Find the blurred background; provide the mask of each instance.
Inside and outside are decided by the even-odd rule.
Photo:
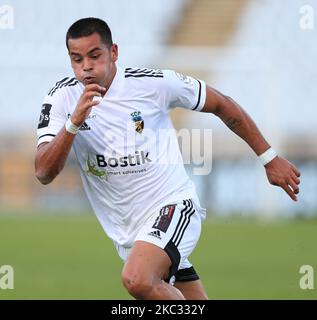
[[[119,46],[119,66],[170,69],[204,80],[211,86],[236,100],[251,115],[266,138],[277,151],[298,166],[302,174],[299,199],[297,203],[290,200],[283,190],[269,185],[263,167],[251,149],[214,116],[175,108],[171,115],[176,128],[203,129],[212,128],[213,138],[207,144],[213,155],[204,159],[213,167],[209,175],[194,175],[194,165],[186,165],[186,169],[196,185],[202,206],[207,208],[208,214],[201,240],[192,259],[200,273],[211,298],[230,299],[317,298],[317,290],[301,290],[298,286],[300,265],[308,264],[317,269],[316,245],[317,241],[317,114],[314,106],[317,99],[315,59],[317,55],[316,24],[317,0],[277,0],[71,0],[67,1],[57,0],[0,0],[0,103],[1,107],[0,126],[0,266],[7,263],[15,268],[15,290],[0,290],[0,298],[85,298],[112,299],[129,298],[121,286],[120,277],[121,263],[111,243],[104,235],[94,216],[83,192],[76,162],[72,154],[63,173],[51,184],[44,187],[37,182],[34,176],[33,164],[36,147],[36,130],[43,98],[56,81],[72,74],[65,44],[65,35],[69,26],[79,18],[92,16],[104,19],[112,29],[113,39]],[[193,143],[193,153],[201,152],[199,139]]]

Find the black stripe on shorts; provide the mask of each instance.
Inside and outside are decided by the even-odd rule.
[[[189,225],[191,216],[195,213],[195,209],[193,208],[193,204],[191,199],[183,200],[184,207],[181,211],[181,214],[173,235],[170,240],[167,244],[164,249],[170,258],[172,264],[170,270],[169,276],[167,282],[177,271],[179,266],[180,260],[180,255],[179,251],[177,247],[180,243],[182,239],[186,229]]]
[[[175,275],[175,281],[178,282],[176,281],[182,282],[199,280],[199,277],[193,266],[192,266],[189,268],[181,269],[176,272]]]
[[[165,280],[168,282],[169,282],[170,278],[177,272],[180,261],[180,254],[177,248],[174,243],[170,240],[167,244],[164,249],[165,251],[168,255],[171,261],[171,267],[170,267],[168,279]]]

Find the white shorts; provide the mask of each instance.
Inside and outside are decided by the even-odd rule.
[[[201,208],[198,199],[192,198],[191,199],[179,200],[166,205],[155,211],[141,228],[136,236],[135,241],[142,240],[154,244],[161,248],[167,253],[170,258],[172,263],[169,276],[166,280],[172,283],[176,277],[176,281],[189,281],[199,279],[188,258],[194,249],[199,239],[201,231],[201,223],[205,216],[205,209]],[[115,245],[119,255],[123,261],[127,260],[131,248]]]

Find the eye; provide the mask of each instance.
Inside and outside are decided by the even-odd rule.
[[[73,61],[77,63],[81,62],[81,58],[73,58]]]
[[[101,55],[94,55],[93,54],[92,59],[99,59],[97,58]]]

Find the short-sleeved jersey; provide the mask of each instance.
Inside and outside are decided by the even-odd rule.
[[[84,189],[96,215],[107,235],[118,245],[130,247],[139,229],[156,209],[172,201],[196,197],[195,187],[185,171],[175,131],[168,113],[174,106],[200,111],[204,105],[206,97],[206,86],[204,82],[169,70],[159,70],[117,67],[116,74],[109,89],[99,104],[93,108],[74,139],[73,146],[79,165]],[[37,132],[38,136],[38,144],[51,141],[62,128],[74,110],[85,87],[75,78],[64,78],[51,89],[44,100]]]

